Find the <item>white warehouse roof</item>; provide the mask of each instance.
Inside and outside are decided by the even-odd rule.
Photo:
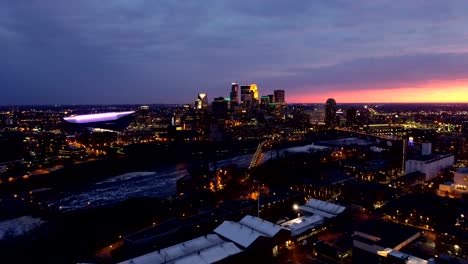
[[[280,225],[283,227],[291,231],[291,235],[294,236],[301,234],[306,231],[314,228],[318,225],[322,224],[324,219],[322,216],[318,215],[314,215],[310,216],[302,216],[291,220]]]
[[[275,224],[253,216],[249,215],[247,215],[242,219],[238,222],[243,225],[251,228],[257,231],[258,232],[270,237],[274,236],[282,229],[281,226]]]
[[[243,251],[230,242],[226,242],[217,235],[213,234],[210,234],[205,236],[199,237],[173,246],[149,253],[126,261],[119,263],[122,264],[148,264],[171,263],[188,263],[183,261],[190,259],[190,263],[211,263],[225,258],[231,255],[236,254]]]
[[[237,222],[228,221],[224,221],[223,223],[214,230],[214,232],[240,245],[245,248],[249,247],[252,243],[260,237],[265,235],[258,232],[253,229],[243,225]]]
[[[299,206],[299,210],[300,210],[307,213],[319,215],[326,218],[332,218],[337,216],[333,214],[332,214],[319,210],[312,208],[308,206],[304,205],[305,206]]]
[[[211,247],[201,250],[199,254],[197,252],[187,256],[178,259],[173,263],[182,264],[204,264],[213,263],[225,259],[225,258],[243,251],[237,247],[234,243],[230,242],[226,242],[215,246]]]
[[[245,216],[241,221],[237,222],[229,221],[225,221],[213,231],[216,233],[240,245],[245,248],[249,247],[252,243],[260,237],[272,237],[276,235],[282,228],[279,226],[270,222],[251,216]]]
[[[313,209],[319,210],[329,214],[335,215],[335,216],[343,212],[346,208],[347,207],[342,206],[332,203],[320,200],[315,199],[311,199],[304,205]]]

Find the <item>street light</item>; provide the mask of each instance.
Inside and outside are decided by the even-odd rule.
[[[299,208],[300,207],[296,204],[293,204],[293,208],[296,212]]]

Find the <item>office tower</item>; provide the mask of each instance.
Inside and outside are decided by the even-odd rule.
[[[351,107],[346,110],[346,126],[351,127],[349,126],[353,126],[357,124],[357,112],[356,108],[352,107]]]
[[[237,83],[232,83],[230,95],[230,101],[232,106],[239,104],[239,87]]]
[[[270,103],[275,103],[274,95],[273,94],[270,94],[269,96],[268,94],[269,100]]]
[[[325,119],[324,121],[326,126],[330,128],[332,128],[336,126],[336,110],[337,112],[336,106],[336,102],[333,98],[329,98],[326,102],[325,107]]]
[[[258,88],[256,84],[251,84],[250,87],[250,91],[252,94],[253,99],[258,101],[259,99],[259,97]]]
[[[250,91],[250,86],[246,85],[242,86],[241,87],[241,102],[244,107],[249,107],[253,99],[252,93]]]
[[[198,109],[207,108],[208,106],[208,98],[206,93],[199,93],[196,101],[195,102],[195,108]]]
[[[263,106],[267,106],[270,102],[270,97],[268,96],[261,96],[260,104]]]
[[[285,91],[283,90],[275,90],[274,93],[274,101],[275,103],[279,103],[281,104],[285,103]]]
[[[364,108],[360,110],[358,116],[357,115],[358,123],[361,125],[368,125],[370,120],[371,114],[370,110],[366,107],[368,106],[364,106]]]
[[[218,97],[217,99],[216,97],[212,103],[212,111],[214,116],[219,119],[225,119],[227,118],[228,110],[228,101],[223,97]]]
[[[229,97],[225,97],[224,99],[226,100],[228,109],[229,110],[233,109],[232,108],[231,102],[231,98]]]

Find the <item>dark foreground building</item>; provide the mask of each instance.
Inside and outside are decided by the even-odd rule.
[[[362,225],[355,230],[353,237],[353,251],[352,253],[353,263],[375,263],[398,264],[403,264],[407,263],[416,264],[427,264],[428,261],[406,253],[402,252],[406,247],[417,239],[422,235],[420,231],[412,227],[400,225],[394,223],[375,220],[371,220]]]

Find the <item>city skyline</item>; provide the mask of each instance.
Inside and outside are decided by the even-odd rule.
[[[321,103],[331,96],[341,103],[436,102],[468,102],[468,51],[465,44],[468,37],[468,30],[464,26],[468,19],[464,14],[468,4],[462,1],[453,1],[449,4],[437,1],[361,1],[355,2],[325,1],[286,3],[281,1],[231,2],[226,1],[185,3],[167,2],[117,1],[111,5],[89,1],[66,3],[58,1],[28,3],[14,2],[0,3],[0,56],[5,60],[0,66],[2,94],[0,105],[39,104],[111,104],[189,103],[198,92],[205,92],[211,97],[228,96],[231,82],[243,84],[257,83],[261,94],[269,94],[278,89],[286,90],[289,103]]]

